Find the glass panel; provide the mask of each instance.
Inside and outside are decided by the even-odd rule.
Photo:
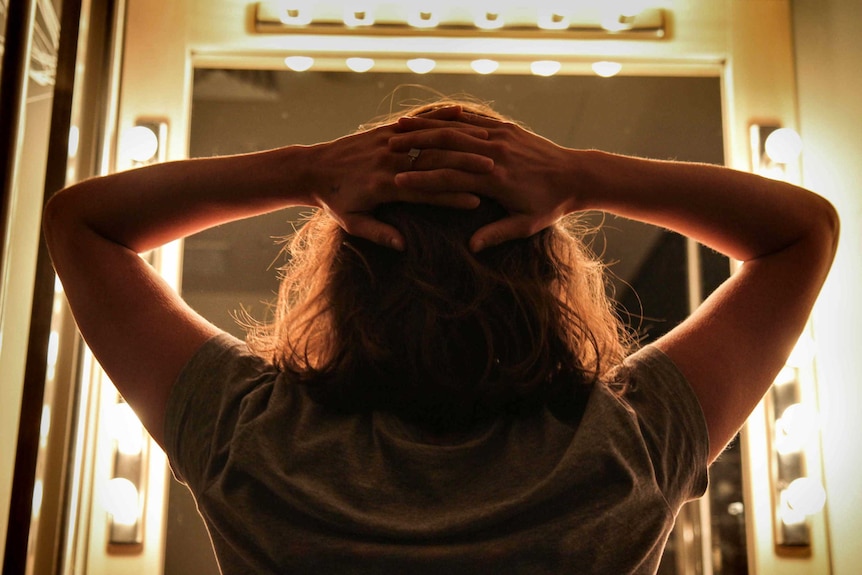
[[[623,77],[605,78],[573,76],[538,77],[437,74],[421,78],[432,90],[415,86],[416,75],[200,69],[195,71],[189,156],[197,157],[255,151],[293,143],[308,144],[342,136],[374,116],[397,110],[401,104],[434,99],[436,94],[468,94],[491,102],[496,109],[526,123],[533,130],[563,145],[580,148],[597,148],[625,154],[723,164],[721,86],[718,77]],[[220,327],[242,338],[243,332],[231,314],[243,308],[256,317],[262,317],[277,288],[279,247],[273,239],[287,235],[301,210],[288,210],[211,229],[185,240],[182,293],[192,306]],[[615,295],[648,341],[662,335],[689,314],[689,250],[683,237],[620,218],[608,218],[594,246],[613,266]],[[165,575],[217,573],[208,538],[186,488],[173,482],[170,495]],[[722,487],[721,501],[713,505],[712,557],[717,573],[746,573],[744,539],[741,528],[730,534],[725,528],[729,503],[741,501],[738,458],[727,457],[713,472],[713,483]],[[680,558],[682,537],[672,537],[661,573],[704,572],[699,546],[693,570]],[[701,257],[704,293],[713,289],[729,270],[726,258],[705,254]],[[731,516],[737,526],[744,524],[739,513]]]

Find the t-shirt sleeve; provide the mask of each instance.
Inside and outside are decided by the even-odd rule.
[[[165,419],[165,448],[172,471],[177,479],[189,485],[195,493],[206,487],[208,479],[216,477],[227,461],[230,443],[241,417],[243,398],[254,390],[275,377],[276,369],[251,353],[243,342],[223,332],[205,342],[184,367],[175,383],[168,400]]]
[[[658,484],[672,508],[676,509],[685,501],[699,497],[705,492],[708,482],[708,459],[709,447],[706,423],[698,400],[688,382],[669,357],[654,346],[646,346],[625,360],[631,388],[626,392],[625,399],[636,413],[641,432],[652,460]]]

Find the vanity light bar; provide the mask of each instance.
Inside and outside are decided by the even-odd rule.
[[[389,5],[389,10],[374,10],[374,5],[344,12],[328,12],[309,3],[269,1],[255,4],[254,31],[260,33],[283,34],[399,35],[455,36],[542,37],[589,39],[663,39],[667,34],[666,10],[660,8],[646,9],[634,15],[589,14],[581,18],[575,18],[561,10],[550,10],[542,7],[518,11],[512,19],[497,11],[476,11],[438,8],[433,2],[422,6],[413,4]]]

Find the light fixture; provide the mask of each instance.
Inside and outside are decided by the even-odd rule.
[[[407,23],[411,26],[417,28],[432,28],[438,26],[440,22],[439,7],[432,2],[418,2],[409,8],[407,19]]]
[[[315,60],[311,57],[305,56],[289,56],[284,59],[285,65],[290,69],[297,72],[302,72],[308,70],[313,66]]]
[[[294,0],[290,2],[283,2],[279,11],[279,18],[282,23],[289,26],[305,26],[312,22],[311,10],[308,3]]]
[[[542,29],[549,30],[564,30],[568,28],[570,24],[570,19],[565,13],[563,5],[550,7],[540,7],[537,14],[537,26]]]
[[[535,75],[547,77],[555,75],[561,68],[561,63],[553,60],[541,60],[532,62],[530,65],[531,72]]]
[[[795,167],[797,160],[802,149],[802,140],[798,133],[791,129],[770,125],[751,124],[749,132],[752,158],[752,171],[760,175],[774,179],[792,181],[791,172]]]
[[[622,68],[622,64],[618,62],[608,61],[596,61],[591,66],[592,70],[599,76],[607,78],[612,77],[619,73]]]
[[[499,65],[497,61],[489,59],[476,59],[471,62],[471,68],[477,73],[485,75],[490,74],[494,72],[498,69]]]
[[[407,60],[406,64],[409,69],[415,73],[420,74],[425,74],[432,71],[435,68],[436,64],[435,60],[427,58],[416,58]]]
[[[355,3],[345,6],[343,20],[345,25],[349,27],[355,27],[370,26],[375,23],[374,15],[370,3]]]
[[[764,143],[764,149],[767,156],[773,161],[780,164],[789,164],[795,162],[799,156],[802,150],[802,142],[801,138],[797,132],[789,128],[780,128],[771,132],[767,137]]]
[[[131,550],[140,550],[143,543],[143,512],[146,489],[147,461],[147,441],[144,429],[136,415],[118,394],[116,401],[111,405],[107,414],[108,430],[112,440],[113,464],[113,471],[106,488],[104,506],[108,514],[108,552],[127,553]]]
[[[500,10],[495,8],[489,3],[474,8],[474,22],[476,27],[485,30],[492,30],[502,28],[506,23]]]
[[[351,57],[346,59],[345,63],[352,71],[361,73],[366,72],[372,68],[375,64],[374,59],[362,57]]]
[[[143,118],[138,118],[133,126],[125,130],[120,139],[118,165],[118,169],[123,169],[163,162],[166,158],[167,130],[167,122],[161,119]]]

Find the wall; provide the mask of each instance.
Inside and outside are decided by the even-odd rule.
[[[860,352],[862,317],[862,300],[857,296],[862,280],[862,189],[862,76],[862,35],[857,27],[862,21],[862,4],[857,0],[794,0],[792,4],[797,73],[800,129],[805,145],[803,156],[803,181],[806,186],[822,194],[835,204],[842,218],[842,235],[835,264],[814,313],[814,326],[817,345],[825,479],[828,494],[827,513],[834,575],[852,575],[858,573],[862,562],[862,547],[857,543],[862,528],[862,461],[858,438],[862,436],[862,356]]]

